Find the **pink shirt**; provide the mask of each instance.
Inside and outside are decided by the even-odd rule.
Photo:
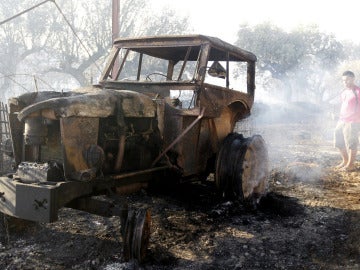
[[[340,111],[340,120],[344,122],[360,122],[360,87],[356,86],[354,86],[354,92],[352,89],[346,89],[341,93],[341,97],[342,103]],[[354,93],[355,90],[356,91],[357,97]]]

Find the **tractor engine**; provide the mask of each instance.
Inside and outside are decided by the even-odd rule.
[[[97,92],[75,93],[59,93],[54,98],[55,93],[42,92],[30,102],[26,94],[10,102],[10,124],[12,133],[21,139],[13,139],[15,158],[18,168],[15,176],[26,182],[57,182],[67,180],[87,181],[107,175],[151,168],[152,163],[159,154],[162,142],[156,117],[157,105],[149,98],[143,95],[129,91],[124,94],[112,90],[102,91],[97,89]],[[13,117],[17,114],[17,119]]]

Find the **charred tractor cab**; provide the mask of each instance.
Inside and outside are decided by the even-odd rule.
[[[150,215],[148,210],[135,211],[125,206],[117,208],[93,197],[113,188],[119,190],[146,186],[149,181],[166,176],[166,181],[205,181],[209,174],[214,174],[214,182],[220,193],[231,198],[256,203],[266,190],[266,180],[268,172],[268,156],[264,140],[258,135],[245,138],[242,134],[234,133],[235,124],[249,116],[254,100],[256,55],[216,38],[200,35],[160,36],[116,39],[98,84],[68,92],[39,92],[27,93],[9,100],[9,117],[16,171],[13,175],[0,177],[0,211],[5,214],[23,219],[42,222],[52,222],[57,220],[59,208],[70,207],[102,215],[119,215],[122,219],[122,233],[124,240],[124,250],[126,258],[143,258],[149,235]]]

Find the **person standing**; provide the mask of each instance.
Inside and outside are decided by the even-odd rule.
[[[355,83],[355,76],[353,72],[348,70],[342,74],[342,80],[345,87],[342,91],[341,96],[341,107],[339,116],[339,120],[336,126],[334,139],[335,143],[335,147],[339,149],[342,160],[342,162],[336,167],[345,171],[351,171],[355,170],[355,161],[359,142],[360,120],[360,88]]]

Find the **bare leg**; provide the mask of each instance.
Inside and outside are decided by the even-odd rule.
[[[350,149],[349,152],[349,156],[348,156],[349,158],[347,163],[344,167],[344,169],[349,170],[353,170],[355,166],[354,165],[356,159],[357,149]]]
[[[338,166],[337,164],[336,168],[342,168],[346,166],[348,164],[349,160],[349,156],[346,149],[345,148],[343,149],[339,149],[342,159],[342,161]]]

